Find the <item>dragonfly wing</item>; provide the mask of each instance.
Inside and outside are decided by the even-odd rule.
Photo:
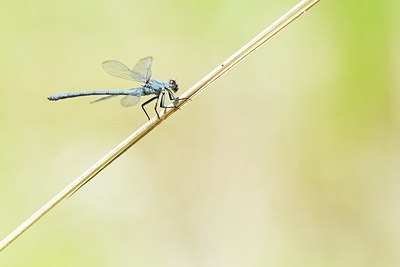
[[[143,58],[136,64],[132,70],[132,71],[134,74],[135,79],[137,80],[145,83],[149,81],[152,75],[151,67],[153,59],[152,57],[147,57]]]
[[[127,95],[128,96],[124,96],[120,101],[121,105],[124,107],[130,107],[137,104],[139,102],[140,98],[139,96]]]
[[[117,96],[118,95],[108,95],[110,96],[103,97],[98,99],[91,102],[89,103],[91,104],[106,100],[110,99]]]
[[[139,80],[136,73],[135,73],[122,63],[118,61],[114,60],[109,60],[102,63],[103,69],[108,73],[113,76],[124,79],[138,81],[142,81],[140,78]]]

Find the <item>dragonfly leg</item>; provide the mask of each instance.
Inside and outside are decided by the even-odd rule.
[[[159,114],[157,110],[159,98],[159,96],[156,96],[155,105],[154,106],[154,110],[157,115],[158,119],[160,119],[160,118]]]
[[[176,100],[176,98],[172,92],[170,91],[168,91],[169,98],[172,102],[172,100]]]
[[[182,100],[188,100],[192,101],[192,99],[190,98],[185,98],[175,97],[173,93],[170,91],[168,91],[169,97],[169,98],[172,102],[173,99],[175,103],[176,102]]]
[[[189,98],[183,98],[175,97],[173,93],[170,91],[168,91],[169,99],[172,101],[173,100],[174,107],[180,100],[190,100],[190,101],[193,99]],[[175,107],[179,109],[181,108],[177,107]]]
[[[150,118],[144,107],[151,102],[159,98],[157,97],[159,96],[156,96],[152,98],[143,103],[141,106],[146,115],[148,119],[149,121],[150,119]],[[158,116],[159,117],[158,113],[157,112],[156,110],[156,112]],[[158,103],[158,100],[157,101]]]
[[[173,100],[174,107],[169,107],[172,108],[176,108],[180,110],[180,108],[175,106],[176,103],[180,100],[179,98],[174,96],[174,94],[170,91],[168,89],[167,93],[168,92],[169,99],[172,101]],[[165,92],[163,92],[164,94],[165,95]],[[163,97],[165,98],[165,96]]]
[[[161,95],[160,107],[163,108],[165,108],[165,112],[167,108],[173,108],[175,107],[171,107],[165,106],[165,92],[162,92]]]
[[[164,103],[165,103],[165,92],[163,91],[161,95],[160,107],[165,109],[164,112],[164,114],[167,110],[167,108]]]
[[[168,106],[165,106],[165,91],[163,91],[161,97],[160,107],[163,108],[169,108]],[[174,99],[169,99],[172,100]],[[173,107],[169,107],[171,108]]]

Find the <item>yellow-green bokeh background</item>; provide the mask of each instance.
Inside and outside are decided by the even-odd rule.
[[[400,266],[400,145],[399,141],[400,99],[400,25],[398,17],[400,6],[398,0],[378,1],[353,1],[339,0],[322,2],[252,55],[127,152],[73,197],[64,202],[0,254],[0,266],[58,266],[208,266],[338,266],[343,267]],[[147,120],[139,108],[123,109],[116,100],[89,106],[90,97],[53,103],[46,100],[47,95],[62,91],[130,88],[132,84],[105,74],[100,65],[103,60],[116,59],[131,65],[144,56],[153,55],[153,77],[165,80],[175,77],[183,91],[294,5],[297,1],[154,1],[135,0],[125,1],[3,1],[0,5],[0,114],[1,118],[0,189],[0,238],[5,236],[49,199]]]

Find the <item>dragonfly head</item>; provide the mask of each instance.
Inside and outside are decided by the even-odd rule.
[[[173,92],[177,92],[178,90],[178,86],[176,82],[176,81],[171,79],[170,81],[169,79],[169,87]]]

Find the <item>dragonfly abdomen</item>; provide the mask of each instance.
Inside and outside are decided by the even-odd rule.
[[[80,97],[81,96],[101,95],[133,95],[134,91],[130,90],[92,90],[92,91],[72,92],[61,93],[49,96],[47,100],[55,101],[68,98]]]

